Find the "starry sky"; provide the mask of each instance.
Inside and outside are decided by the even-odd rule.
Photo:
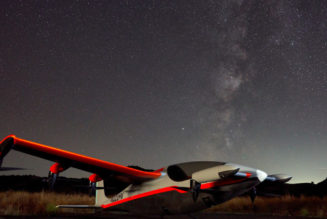
[[[327,5],[326,1],[138,1],[71,1],[35,1],[1,0],[0,5],[0,122],[0,134],[4,137],[12,133],[19,137],[124,165],[135,165],[155,169],[178,162],[201,160],[229,161],[261,169],[269,173],[285,173],[293,176],[292,182],[319,182],[327,177]],[[26,167],[27,171],[5,172],[0,174],[32,174],[46,176],[52,162],[11,150],[4,162],[4,166]],[[69,169],[62,175],[74,177],[88,176],[90,173]]]

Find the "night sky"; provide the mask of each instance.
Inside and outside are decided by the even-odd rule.
[[[294,176],[292,182],[319,182],[327,177],[327,1],[107,1],[29,1],[1,0],[0,5],[0,133],[2,137],[13,134],[19,137],[124,165],[135,165],[155,169],[174,163],[197,160],[229,161],[261,169],[269,173],[284,173]],[[52,162],[11,150],[4,162],[4,166],[26,167],[28,171],[4,172],[0,174],[32,174],[46,176]],[[74,177],[88,176],[89,173],[70,168],[62,175]]]

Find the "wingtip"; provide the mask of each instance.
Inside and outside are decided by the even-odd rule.
[[[0,142],[0,168],[1,168],[3,161],[4,158],[11,149],[14,144],[16,143],[16,139],[17,139],[15,135],[9,135]]]
[[[8,139],[11,138],[14,140],[14,143],[15,143],[15,140],[18,138],[13,134],[11,134],[7,136],[0,142],[0,145]]]

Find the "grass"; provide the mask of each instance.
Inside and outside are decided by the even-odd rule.
[[[233,213],[260,214],[293,216],[323,217],[327,218],[327,197],[323,198],[313,197],[301,197],[284,196],[280,197],[268,198],[257,197],[253,205],[249,197],[238,197],[226,202],[206,210],[208,212]],[[79,214],[84,213],[89,214],[94,212],[92,210],[72,209],[57,209],[55,206],[59,204],[75,204],[94,205],[94,197],[82,194],[61,194],[49,192],[44,192],[32,193],[20,191],[8,191],[6,192],[0,192],[0,215],[56,215]]]
[[[244,213],[259,214],[277,215],[288,216],[293,216],[316,217],[327,217],[327,197],[323,198],[315,197],[304,197],[283,196],[281,197],[266,198],[264,197],[257,197],[253,205],[249,197],[238,197],[226,202],[219,205],[214,206],[206,211],[210,212]]]
[[[0,192],[0,215],[54,215],[62,213],[75,213],[71,209],[67,210],[57,209],[55,205],[62,204],[77,204],[94,205],[94,197],[89,197],[88,195],[80,194],[61,194],[49,192],[42,192],[32,193],[21,191],[8,191],[6,192]]]

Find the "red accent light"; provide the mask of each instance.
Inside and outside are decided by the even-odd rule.
[[[89,178],[90,182],[95,183],[102,180],[103,179],[96,174],[92,174]]]
[[[141,198],[157,194],[166,192],[175,191],[179,192],[180,193],[186,193],[188,192],[183,190],[176,188],[178,187],[167,187],[165,188],[159,189],[151,191],[136,195],[132,196],[126,198],[112,203],[101,205],[102,208],[108,208],[114,206],[130,201]]]
[[[163,171],[164,169],[165,168],[161,168],[159,169],[154,171],[154,172],[159,173]]]
[[[0,143],[0,145],[6,140],[9,138],[13,138],[14,142],[15,145],[15,140],[17,137],[16,136],[12,134],[13,135],[9,135],[3,139]]]
[[[55,174],[57,174],[65,170],[65,168],[63,168],[61,164],[57,163],[53,164],[50,168],[50,171]]]

